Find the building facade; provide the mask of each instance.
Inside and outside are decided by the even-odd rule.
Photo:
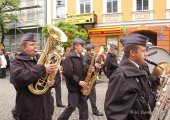
[[[125,35],[131,33],[138,33],[143,34],[149,37],[151,42],[155,45],[159,46],[168,51],[170,51],[170,0],[162,0],[160,3],[160,0],[50,0],[49,7],[50,8],[48,13],[51,13],[51,17],[49,17],[48,24],[53,24],[60,20],[65,20],[69,22],[77,24],[80,28],[84,28],[88,31],[89,35],[90,42],[98,46],[101,44],[106,45],[113,43],[119,46],[119,51],[121,48],[120,39]]]
[[[10,51],[19,51],[20,49],[20,40],[23,34],[28,33],[26,32],[31,32],[36,34],[37,38],[38,46],[40,47],[37,49],[42,49],[44,45],[44,41],[42,33],[42,27],[47,23],[46,14],[46,0],[21,0],[19,7],[19,9],[17,10],[7,11],[12,13],[18,16],[18,22],[10,22],[7,27],[11,30],[9,31],[8,35],[5,38],[5,49]]]

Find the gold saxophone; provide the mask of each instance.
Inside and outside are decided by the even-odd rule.
[[[93,57],[92,58],[91,62],[89,66],[87,75],[85,79],[86,84],[87,82],[87,87],[83,87],[81,91],[82,91],[83,95],[87,95],[86,96],[90,94],[92,87],[94,83],[97,79],[98,73],[98,71],[93,71],[94,67],[95,64],[99,56],[104,50],[104,49],[101,45],[99,52],[98,53],[94,53]]]
[[[170,102],[169,104],[170,100],[170,75],[169,77],[170,71],[170,64],[166,62],[164,62],[157,64],[151,61],[147,60],[146,60],[147,62],[156,66],[153,70],[151,75],[156,77],[160,76],[160,82],[162,82],[158,89],[158,92],[156,105],[153,111],[152,112],[150,119],[151,120],[170,120]]]
[[[55,77],[60,65],[61,60],[61,56],[58,53],[57,45],[58,47],[62,41],[63,42],[67,41],[67,38],[65,34],[59,29],[53,26],[49,26],[48,29],[48,31],[50,35],[48,40],[42,53],[42,54],[39,59],[37,63],[38,64],[42,65],[47,64],[57,64],[57,69],[51,74],[44,74],[43,77],[42,77],[35,83],[30,83],[32,84],[28,85],[28,89],[31,90],[29,91],[36,95],[40,95],[46,93],[49,88],[49,86],[47,84],[48,81],[50,81],[54,80]]]
[[[170,64],[168,63],[164,63],[159,65],[160,66],[164,69],[162,71],[160,68],[156,68],[153,70],[161,70],[162,72],[162,74],[160,76],[160,80],[162,83],[159,89],[159,92],[158,92],[156,105],[152,113],[150,120],[170,120],[170,102],[169,104],[170,100],[169,102],[170,98],[170,79],[169,72],[170,74],[169,68],[170,70]]]

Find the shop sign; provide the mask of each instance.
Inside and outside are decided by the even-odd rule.
[[[68,22],[72,24],[83,24],[96,23],[97,22],[97,18],[96,14],[92,13],[88,13],[90,14],[86,14],[72,15],[68,15],[66,19],[66,22]]]
[[[120,35],[122,33],[121,28],[117,28],[113,29],[115,28],[108,29],[104,29],[100,28],[102,29],[96,29],[98,30],[93,29],[95,30],[89,30],[88,32],[90,37],[91,36],[105,36],[116,35]]]

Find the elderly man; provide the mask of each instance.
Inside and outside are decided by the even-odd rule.
[[[145,59],[147,55],[145,46],[149,38],[145,36],[138,34],[129,34],[123,38],[124,43],[126,43],[124,47],[124,56],[119,66],[114,73],[114,75],[112,74],[109,82],[108,89],[106,93],[105,104],[105,110],[106,116],[108,120],[149,120],[150,116],[151,113],[154,106],[154,95],[152,91],[151,84],[150,80],[148,80],[148,76],[144,70],[140,69],[140,67],[139,66],[144,64],[145,62],[144,58]],[[149,102],[153,100],[153,103]]]
[[[110,48],[108,53],[106,57],[106,61],[107,71],[107,77],[109,78],[116,69],[117,69],[118,65],[117,61],[116,52],[117,46],[113,44],[110,44]]]
[[[16,100],[16,113],[19,120],[52,120],[52,117],[54,109],[54,101],[50,91],[50,88],[45,94],[41,95],[35,95],[28,90],[28,85],[32,83],[36,83],[44,74],[49,74],[55,71],[55,70],[57,66],[54,64],[43,65],[37,64],[38,55],[37,54],[37,45],[36,38],[35,34],[31,33],[27,33],[25,34],[24,34],[21,40],[21,53],[17,55],[15,59],[11,61],[10,66],[10,80],[12,84],[13,84],[15,88],[17,93]],[[55,81],[51,81],[47,83],[49,87],[53,86],[54,82]]]

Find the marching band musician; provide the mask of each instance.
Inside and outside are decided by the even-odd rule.
[[[103,113],[99,112],[96,105],[96,90],[95,85],[96,87],[96,82],[95,82],[92,87],[91,90],[90,94],[88,96],[89,99],[91,104],[93,114],[97,116],[103,116]],[[92,44],[87,44],[86,47],[87,52],[85,53],[85,57],[84,58],[86,63],[89,65],[91,64],[91,60],[95,52],[95,46]],[[98,65],[98,67],[96,64],[96,67],[100,68],[102,66]]]
[[[150,101],[154,101],[154,95],[151,88],[149,81],[148,83],[146,72],[143,71],[139,66],[144,64],[145,63],[144,59],[146,58],[146,50],[145,48],[147,41],[149,38],[145,36],[138,34],[129,34],[122,39],[126,44],[124,47],[124,55],[122,60],[119,65],[119,66],[116,70],[114,75],[111,75],[110,80],[108,85],[108,89],[106,93],[105,104],[105,110],[106,116],[108,120],[149,120],[151,112],[154,106],[151,105]]]
[[[36,82],[45,74],[51,73],[54,72],[57,67],[58,66],[54,64],[46,65],[35,64],[37,63],[38,56],[37,53],[37,46],[36,37],[34,33],[28,33],[24,34],[21,40],[21,53],[17,55],[15,59],[11,61],[10,66],[10,81],[14,86],[16,90],[17,94],[16,95],[16,108],[17,120],[52,120],[52,117],[54,109],[54,101],[52,96],[50,90],[49,90],[45,93],[41,95],[35,95],[28,90],[28,85],[32,83]],[[47,85],[50,87],[54,85],[54,81],[48,81]]]
[[[66,80],[66,84],[68,91],[68,105],[62,113],[58,118],[58,120],[68,120],[72,113],[75,111],[76,107],[78,107],[79,111],[79,119],[82,120],[88,120],[88,112],[87,97],[84,95],[83,95],[81,91],[82,87],[86,87],[87,85],[88,84],[84,81],[87,74],[87,68],[86,64],[83,59],[84,59],[83,55],[82,54],[84,48],[85,42],[83,39],[79,38],[75,38],[73,42],[73,48],[68,54],[63,62],[63,75],[65,76]]]
[[[149,82],[151,82],[152,89],[154,94],[156,95],[157,93],[157,86],[161,85],[160,84],[160,80],[159,76],[152,76],[150,72],[149,67],[146,61],[143,65],[140,65],[140,68],[144,70],[148,76],[149,80]],[[146,45],[146,51],[151,47],[154,45],[150,42],[147,42]],[[121,41],[122,46],[125,46],[127,44],[126,41]],[[125,53],[122,51],[121,55],[122,55]],[[123,56],[118,60],[122,61],[121,60]],[[147,53],[146,60],[148,56],[148,55]]]
[[[109,78],[115,70],[116,70],[118,66],[116,54],[116,50],[114,49],[117,49],[117,46],[113,44],[110,44],[110,48],[108,53],[106,57],[106,61],[107,71],[107,77]]]

